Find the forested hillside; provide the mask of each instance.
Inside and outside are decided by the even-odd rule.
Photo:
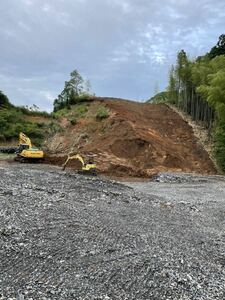
[[[19,133],[22,132],[26,133],[30,137],[31,137],[35,144],[39,145],[43,142],[44,138],[58,130],[59,125],[55,121],[51,115],[46,112],[42,112],[38,111],[35,105],[31,108],[23,107],[18,107],[11,104],[7,96],[0,90],[0,144],[9,143],[16,143]]]
[[[210,51],[210,52],[191,61],[184,50],[182,50],[178,53],[176,65],[171,67],[169,78],[169,84],[166,92],[155,95],[151,100],[156,103],[168,102],[174,105],[191,116],[195,121],[200,122],[207,128],[214,142],[214,154],[217,161],[222,170],[225,171],[225,35],[221,35],[217,44]]]

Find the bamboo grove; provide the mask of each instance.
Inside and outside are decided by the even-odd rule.
[[[210,135],[213,139],[215,147],[214,148],[214,154],[219,166],[221,167],[221,170],[225,171],[225,35],[221,35],[216,46],[212,48],[210,52],[194,60],[190,60],[184,50],[182,50],[178,53],[176,65],[171,68],[169,76],[169,85],[166,94],[166,101],[173,104],[191,116],[194,120],[202,123],[208,130]],[[163,94],[165,100],[165,91]]]

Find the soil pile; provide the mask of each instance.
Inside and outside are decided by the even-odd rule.
[[[98,105],[103,105],[107,107],[110,112],[109,117],[100,121],[93,117],[90,117],[91,113],[85,117],[77,121],[75,125],[72,124],[65,119],[62,122],[65,131],[57,134],[47,142],[47,151],[52,155],[46,160],[55,164],[61,164],[66,158],[67,153],[78,152],[85,156],[91,153],[94,155],[99,171],[108,175],[121,176],[149,177],[156,173],[165,171],[186,172],[193,172],[209,174],[215,174],[216,170],[208,154],[200,144],[194,135],[192,129],[187,122],[183,120],[181,116],[165,105],[144,104],[120,99],[104,98],[95,98],[97,99],[89,104],[89,112],[94,111]]]

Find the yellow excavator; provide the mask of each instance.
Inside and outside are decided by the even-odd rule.
[[[23,133],[21,132],[19,135],[19,146],[16,152],[17,155],[15,159],[16,161],[25,162],[35,162],[40,161],[42,160],[44,156],[44,152],[41,150],[33,146],[29,137],[28,137]]]
[[[88,162],[86,163],[83,158],[80,154],[77,154],[73,155],[68,155],[68,157],[64,164],[63,164],[62,168],[64,171],[68,163],[72,160],[77,160],[81,162],[82,166],[81,170],[78,171],[79,174],[96,175],[97,175],[97,172],[96,165],[93,161],[93,160],[92,156],[88,156]]]

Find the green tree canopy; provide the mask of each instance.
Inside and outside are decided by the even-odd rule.
[[[218,43],[210,51],[210,52],[198,57],[194,60],[189,60],[186,53],[183,49],[178,53],[175,67],[172,66],[169,75],[169,82],[167,90],[167,99],[164,94],[159,94],[154,97],[157,102],[165,101],[173,104],[183,111],[191,116],[195,121],[199,122],[207,128],[209,132],[209,136],[213,134],[214,146],[214,155],[222,169],[225,171],[225,34],[220,35]]]
[[[221,55],[225,55],[225,34],[221,34],[223,35],[220,35],[219,40],[217,43],[217,45],[212,48],[208,55],[209,55],[209,58],[212,59],[216,57]]]
[[[0,108],[5,107],[7,107],[12,106],[9,101],[8,97],[1,91],[0,92]]]
[[[68,107],[72,104],[74,104],[80,101],[78,101],[79,97],[84,95],[89,94],[90,88],[90,82],[87,80],[86,82],[77,70],[74,70],[74,71],[70,73],[70,79],[69,81],[65,81],[64,89],[63,90],[58,97],[54,102],[54,110],[55,112],[63,108]]]

